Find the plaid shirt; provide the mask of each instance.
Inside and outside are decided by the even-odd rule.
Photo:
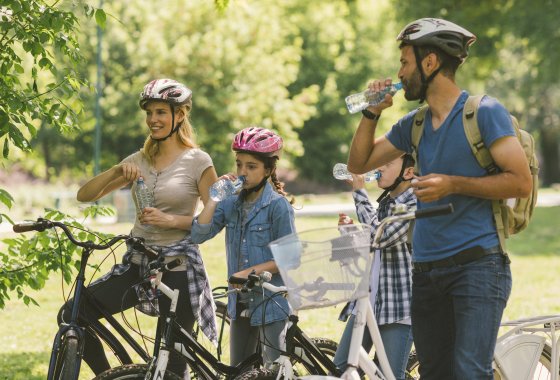
[[[154,246],[152,247],[161,250],[161,255],[168,257],[181,257],[186,259],[186,269],[185,273],[188,278],[188,288],[192,310],[204,334],[213,342],[217,343],[217,331],[215,315],[215,306],[208,278],[200,253],[198,246],[191,241],[189,235],[185,239],[181,240],[170,246]],[[130,268],[130,259],[133,255],[142,257],[140,268],[139,278],[143,278],[148,269],[148,265],[149,261],[146,255],[133,249],[129,246],[127,251],[123,258],[123,263],[115,265],[110,272],[105,275],[94,282],[96,283],[104,280],[115,274],[121,274]],[[140,303],[135,307],[140,311],[148,315],[155,316],[159,316],[159,307],[157,297],[150,294],[139,284],[134,287]]]
[[[410,309],[412,280],[411,271],[412,267],[411,260],[411,250],[407,240],[410,221],[400,221],[387,225],[379,242],[380,246],[382,259],[380,269],[379,284],[374,311],[379,325],[397,322],[410,317]],[[409,188],[394,199],[388,196],[381,201],[377,210],[372,205],[365,190],[360,189],[353,192],[353,198],[355,203],[358,219],[361,223],[373,226],[372,239],[383,218],[390,216],[391,208],[396,203],[405,204],[409,207],[416,207],[416,198],[413,193],[413,189]],[[351,301],[341,312],[340,319],[346,320],[354,307],[355,301]]]

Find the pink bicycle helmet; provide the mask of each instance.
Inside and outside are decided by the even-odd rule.
[[[268,157],[278,157],[283,146],[283,141],[281,137],[272,131],[264,128],[256,127],[248,127],[238,132],[235,136],[232,143],[232,151],[254,153]]]
[[[180,106],[188,104],[192,104],[192,91],[184,85],[172,79],[156,79],[146,84],[140,96],[139,104],[143,110],[148,102],[153,100],[166,102],[174,106]]]
[[[396,41],[402,41],[408,44],[419,46],[430,45],[438,47],[448,54],[461,60],[464,61],[468,55],[468,49],[470,45],[476,41],[476,36],[467,30],[451,22],[442,19],[430,18],[421,18],[405,26],[398,36]]]

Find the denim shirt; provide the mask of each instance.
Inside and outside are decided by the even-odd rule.
[[[196,217],[193,222],[191,232],[192,241],[199,244],[214,237],[225,227],[226,231],[226,246],[228,277],[239,271],[239,267],[242,243],[247,244],[249,264],[251,266],[274,260],[268,244],[284,236],[295,232],[294,212],[292,207],[286,198],[274,191],[271,183],[266,183],[261,195],[243,224],[242,201],[237,195],[231,196],[218,203],[211,222],[207,224],[199,224]],[[262,288],[256,287],[251,294],[249,305],[251,317],[251,325],[255,326],[286,319],[289,312],[288,302],[285,298],[277,295],[271,301],[269,297],[273,294],[267,290],[264,290],[266,296],[263,304]],[[228,298],[228,313],[232,319],[236,319],[236,294],[230,294]],[[274,273],[270,282],[274,285],[281,286],[283,282],[279,273]],[[265,307],[263,320],[263,305]]]

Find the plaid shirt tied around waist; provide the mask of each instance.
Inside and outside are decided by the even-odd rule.
[[[191,241],[190,236],[187,237],[169,246],[152,246],[156,249],[161,251],[161,256],[168,257],[183,257],[186,261],[186,269],[185,274],[188,278],[188,288],[192,310],[204,334],[215,344],[217,344],[217,327],[215,313],[215,306],[208,277],[198,246]],[[149,259],[146,255],[133,249],[129,245],[127,251],[123,257],[123,263],[115,265],[110,272],[95,282],[102,281],[114,274],[119,274],[123,273],[130,268],[130,259],[133,255],[141,257],[139,276],[143,279],[148,270]],[[154,295],[148,294],[142,285],[139,284],[134,286],[136,292],[139,300],[139,304],[135,306],[140,312],[152,316],[159,316],[159,310],[158,299]]]

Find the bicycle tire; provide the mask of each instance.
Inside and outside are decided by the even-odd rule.
[[[329,339],[323,338],[311,338],[311,340],[316,347],[332,361],[333,361],[338,345],[337,343]],[[301,354],[292,355],[291,360],[293,366],[294,372],[298,377],[303,376],[317,374],[317,372],[314,368],[310,368],[308,364],[304,360],[301,355]],[[297,354],[299,352],[305,353],[302,347],[297,343],[295,349]],[[330,372],[323,368],[323,372]]]
[[[259,368],[257,369],[253,369],[245,372],[236,377],[235,376],[235,380],[275,380],[277,377],[277,371],[275,371],[263,368]]]
[[[141,380],[145,379],[146,374],[148,371],[148,364],[130,364],[126,365],[112,368],[96,376],[93,380]],[[173,373],[166,371],[164,376],[164,380],[182,380],[181,377]]]
[[[67,331],[64,336],[56,358],[54,374],[53,380],[70,380],[78,378],[79,368],[76,367],[80,364],[78,359],[79,353],[79,340],[77,335],[72,331]]]
[[[291,356],[291,360],[294,372],[294,376],[298,377],[315,374],[319,373],[314,368],[310,368],[301,355],[305,354],[302,347],[297,343],[294,351],[303,353],[301,354],[295,354]],[[235,378],[237,380],[254,380],[258,379],[263,380],[273,380],[278,378],[278,369],[271,369],[259,368],[246,371]],[[336,352],[337,347],[337,343],[329,339],[323,338],[311,338],[314,345],[318,347],[320,351],[324,353],[332,361]]]
[[[533,377],[535,379],[551,379],[551,368],[552,348],[546,343],[542,351],[536,368]],[[407,364],[407,368],[406,377],[407,380],[420,380],[419,370],[419,364],[417,356],[415,351],[411,351]],[[500,378],[499,374],[495,374],[495,378],[499,379]],[[559,373],[560,376],[560,370]]]

